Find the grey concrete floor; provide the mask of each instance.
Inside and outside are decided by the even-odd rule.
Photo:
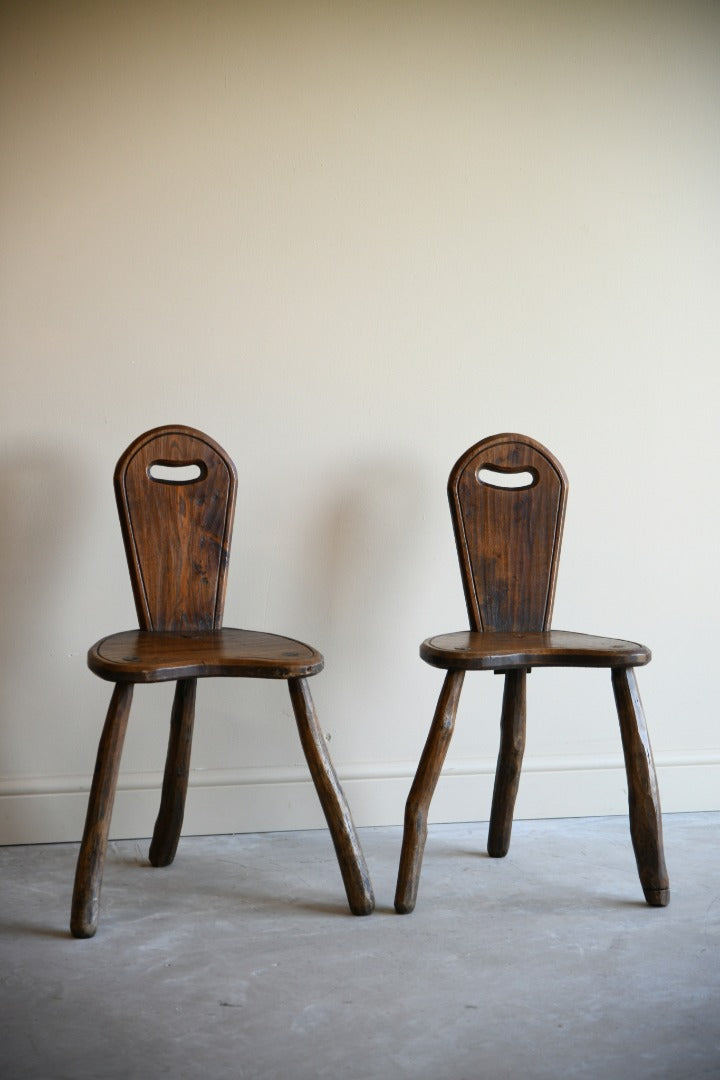
[[[625,818],[516,822],[508,858],[494,861],[483,855],[485,824],[435,826],[430,830],[416,912],[400,918],[391,911],[401,834],[397,827],[360,830],[379,905],[373,917],[355,918],[348,913],[329,837],[324,831],[182,839],[174,866],[155,871],[146,864],[147,841],[114,842],[108,853],[98,935],[89,941],[73,941],[66,930],[77,845],[1,848],[0,1076],[16,1079],[287,1078],[489,1080],[524,1078],[688,1078],[720,1076],[720,813],[666,816],[665,843],[673,897],[665,910],[645,906],[637,877]]]

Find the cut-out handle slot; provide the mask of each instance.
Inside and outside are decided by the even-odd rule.
[[[152,481],[169,484],[190,484],[202,479],[207,475],[207,468],[203,462],[181,462],[155,461],[148,467],[148,475]]]
[[[479,468],[476,474],[478,481],[487,486],[498,489],[515,490],[529,488],[535,485],[538,480],[537,472],[533,469],[511,469],[495,467],[486,465]]]

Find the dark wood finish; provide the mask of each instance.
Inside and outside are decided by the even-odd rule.
[[[86,817],[86,821],[77,863],[71,914],[71,933],[77,938],[93,937],[97,928],[101,887],[111,818],[121,757],[133,694],[132,683],[114,687],[99,746]]]
[[[461,670],[452,670],[446,674],[433,721],[407,802],[405,811],[404,832],[399,872],[395,898],[395,910],[400,914],[407,914],[414,910],[424,849],[427,836],[427,822],[429,806],[442,769],[454,729],[456,714],[465,673]]]
[[[178,425],[153,429],[136,439],[119,459],[114,476],[115,492],[140,628],[146,630],[207,630],[222,626],[222,622],[237,483],[234,463],[216,442],[196,429]],[[180,468],[198,464],[201,477],[189,482],[154,480],[149,473],[155,464]]]
[[[421,644],[420,655],[428,664],[447,671],[428,739],[406,805],[404,833],[395,906],[400,914],[414,910],[427,827],[428,810],[450,740],[465,670],[490,670],[505,674],[501,736],[488,839],[488,854],[500,858],[508,852],[525,741],[526,673],[533,667],[603,667],[611,669],[628,779],[631,833],[642,887],[648,904],[663,906],[669,902],[668,878],[664,863],[660,804],[653,760],[633,668],[649,663],[651,650],[635,642],[550,629],[568,486],[562,466],[544,446],[522,435],[502,434],[481,441],[464,453],[450,472],[448,495],[471,630],[429,637]],[[513,475],[523,486],[512,488],[501,484]]]
[[[483,670],[504,671],[521,668],[557,666],[568,667],[607,667],[645,665],[651,658],[651,651],[644,646],[634,642],[570,632],[553,630],[533,633],[483,633],[464,631],[432,637],[423,642],[419,654],[430,665],[444,669]]]
[[[325,746],[305,679],[321,671],[324,661],[317,649],[288,637],[222,626],[237,480],[233,462],[216,442],[195,429],[177,425],[154,429],[136,439],[122,455],[115,470],[115,491],[140,628],[104,637],[88,651],[90,670],[115,684],[98,754],[76,873],[70,930],[78,938],[95,934],[107,839],[121,753],[134,684],[177,680],[160,807],[150,848],[151,864],[165,867],[173,861],[181,832],[189,776],[197,679],[213,676],[288,680],[300,737],[334,843],[351,910],[360,916],[372,911],[374,902],[368,873],[346,801]]]
[[[501,723],[501,735],[489,826],[487,850],[490,857],[504,857],[509,850],[514,808],[518,790],[526,736],[526,685],[527,673],[525,669],[509,671],[505,676]]]
[[[669,903],[669,880],[664,857],[661,806],[654,762],[645,717],[634,670],[630,668],[615,668],[612,672],[612,680],[620,726],[628,783],[628,794],[631,835],[641,884],[648,904],[663,907]]]
[[[459,458],[450,475],[447,489],[471,628],[477,631],[541,631],[549,628],[552,611],[567,495],[567,479],[561,465],[547,449],[532,439],[514,434],[503,434],[483,440]],[[519,489],[502,488],[485,482],[479,477],[482,469],[493,471],[499,476],[528,472],[533,478],[532,485]]]
[[[189,778],[197,684],[195,677],[177,681],[171,717],[170,735],[161,798],[161,803],[149,851],[149,860],[154,867],[169,866],[174,860],[182,827]]]
[[[364,857],[359,844],[348,805],[327,750],[327,746],[319,724],[307,680],[293,677],[288,684],[301,743],[331,834],[351,911],[358,916],[368,915],[374,910],[374,896]]]
[[[321,671],[324,663],[322,655],[313,648],[293,639],[267,633],[230,628],[216,630],[175,633],[139,631],[127,631],[102,639],[88,651],[88,665],[94,673],[105,679],[116,682],[151,683],[178,679],[214,676],[281,679],[310,676]]]

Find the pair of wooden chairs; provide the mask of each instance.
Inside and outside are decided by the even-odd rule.
[[[77,865],[70,927],[74,937],[93,937],[98,923],[100,890],[120,760],[135,683],[176,682],[160,808],[150,847],[150,862],[159,868],[173,862],[181,831],[188,782],[197,679],[209,676],[286,679],[302,746],[330,830],[351,912],[366,916],[375,908],[372,887],[350,812],[322,737],[307,680],[324,668],[322,654],[307,644],[278,635],[222,627],[222,622],[237,483],[234,463],[215,441],[193,428],[177,425],[153,429],[136,439],[120,458],[114,474],[115,491],[140,628],[103,638],[88,651],[88,665],[95,674],[115,684],[100,742]],[[669,902],[668,882],[663,859],[661,817],[653,761],[633,669],[650,661],[650,650],[634,643],[549,630],[568,482],[558,461],[538,443],[518,435],[500,435],[479,443],[462,457],[450,475],[449,494],[472,630],[428,639],[421,647],[422,659],[447,671],[431,730],[407,803],[403,843],[395,906],[400,914],[414,909],[427,827],[428,808],[448,748],[465,670],[492,670],[505,674],[500,753],[490,821],[489,854],[501,857],[507,852],[525,738],[525,678],[532,666],[586,666],[611,668],[628,776],[631,833],[645,898],[659,907]],[[519,486],[506,486],[507,477],[519,479]]]

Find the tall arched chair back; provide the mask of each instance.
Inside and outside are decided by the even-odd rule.
[[[215,441],[198,430],[180,425],[169,425],[150,430],[136,439],[120,457],[114,475],[115,491],[140,628],[158,631],[189,631],[219,629],[222,624],[237,483],[236,469],[231,459]]]
[[[486,438],[468,450],[453,467],[447,486],[471,630],[478,631],[544,631],[550,627],[568,487],[565,471],[555,457],[541,444],[520,434],[501,434]]]

